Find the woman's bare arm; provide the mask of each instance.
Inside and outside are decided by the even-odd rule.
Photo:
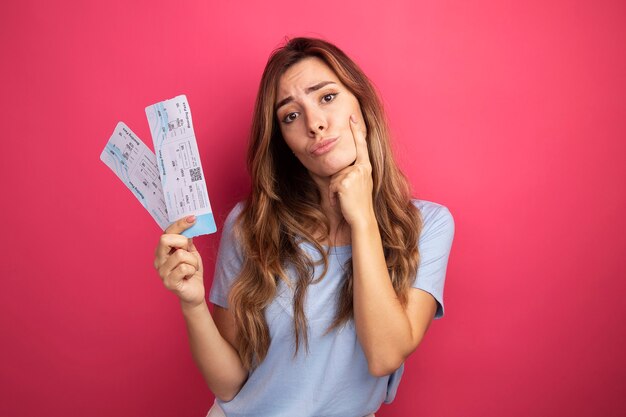
[[[213,318],[206,303],[192,307],[188,307],[181,303],[181,307],[187,328],[190,346],[194,360],[201,372],[210,390],[222,401],[231,401],[239,391],[247,379],[248,373],[242,364],[237,351],[233,346],[235,337],[234,322],[227,310],[216,306]]]
[[[154,265],[166,288],[176,294],[179,299],[183,315],[186,323],[191,351],[194,359],[211,391],[221,400],[229,401],[238,393],[249,375],[239,358],[238,351],[234,348],[235,328],[234,320],[222,311],[217,311],[215,322],[209,310],[205,297],[202,259],[192,240],[180,234],[195,223],[195,216],[189,216],[172,223],[160,238],[155,254]]]
[[[353,115],[350,119],[350,125],[355,143],[356,157],[354,164],[345,168],[332,176],[329,187],[329,199],[334,206],[339,199],[342,214],[351,229],[353,278],[353,312],[357,336],[363,348],[367,360],[370,373],[375,376],[387,375],[395,371],[416,348],[421,341],[436,312],[436,303],[433,297],[420,290],[410,290],[406,309],[402,306],[393,287],[387,267],[372,198],[373,192],[372,167],[369,157],[365,125]]]
[[[436,312],[436,302],[430,294],[418,289],[410,288],[407,308],[403,308],[394,290],[386,265],[380,235],[374,219],[367,228],[353,227],[352,232],[354,278],[353,287],[354,319],[358,338],[362,345],[367,358],[370,371],[375,376],[387,375],[395,371],[418,346],[427,330]]]

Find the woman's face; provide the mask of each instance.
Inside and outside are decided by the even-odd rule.
[[[340,81],[332,69],[318,57],[306,58],[291,66],[280,78],[277,90],[276,115],[283,136],[288,146],[313,177],[325,177],[331,176],[354,162],[356,158],[356,148],[350,125],[350,115],[354,114],[360,126],[364,126],[363,116],[357,99]]]

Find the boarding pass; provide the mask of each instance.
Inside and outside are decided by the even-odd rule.
[[[120,122],[103,153],[101,158],[133,192],[163,230],[178,219],[191,215],[196,215],[196,223],[181,234],[190,237],[212,233],[217,230],[211,208],[193,127],[189,105],[186,96],[182,95],[147,107],[146,112],[156,155],[125,125]],[[136,154],[144,155],[138,169],[135,157],[130,162],[131,149],[137,149]],[[149,181],[147,172],[157,176],[161,181]],[[130,132],[125,137],[124,130]],[[143,189],[148,186],[148,193]]]

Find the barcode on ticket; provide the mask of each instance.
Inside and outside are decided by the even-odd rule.
[[[202,180],[201,168],[200,167],[189,169],[191,181],[194,182]]]

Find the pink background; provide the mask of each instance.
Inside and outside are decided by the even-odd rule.
[[[626,7],[624,1],[435,1],[257,2],[154,1],[56,2],[22,0],[4,4],[0,20],[2,99],[2,284],[0,294],[0,416],[204,416],[213,400],[191,358],[177,299],[162,286],[151,264],[159,232],[155,223],[118,179],[98,159],[118,120],[124,120],[146,143],[151,143],[143,107],[182,93],[189,97],[211,200],[220,227],[230,208],[246,194],[245,148],[257,86],[268,54],[288,35],[322,36],[352,55],[379,88],[387,108],[400,161],[418,197],[448,205],[456,220],[456,234],[448,271],[445,318],[433,324],[425,341],[409,360],[395,403],[381,407],[378,416],[622,416],[626,414],[625,234],[626,126]],[[207,265],[206,285],[208,289],[219,235],[196,238]]]

